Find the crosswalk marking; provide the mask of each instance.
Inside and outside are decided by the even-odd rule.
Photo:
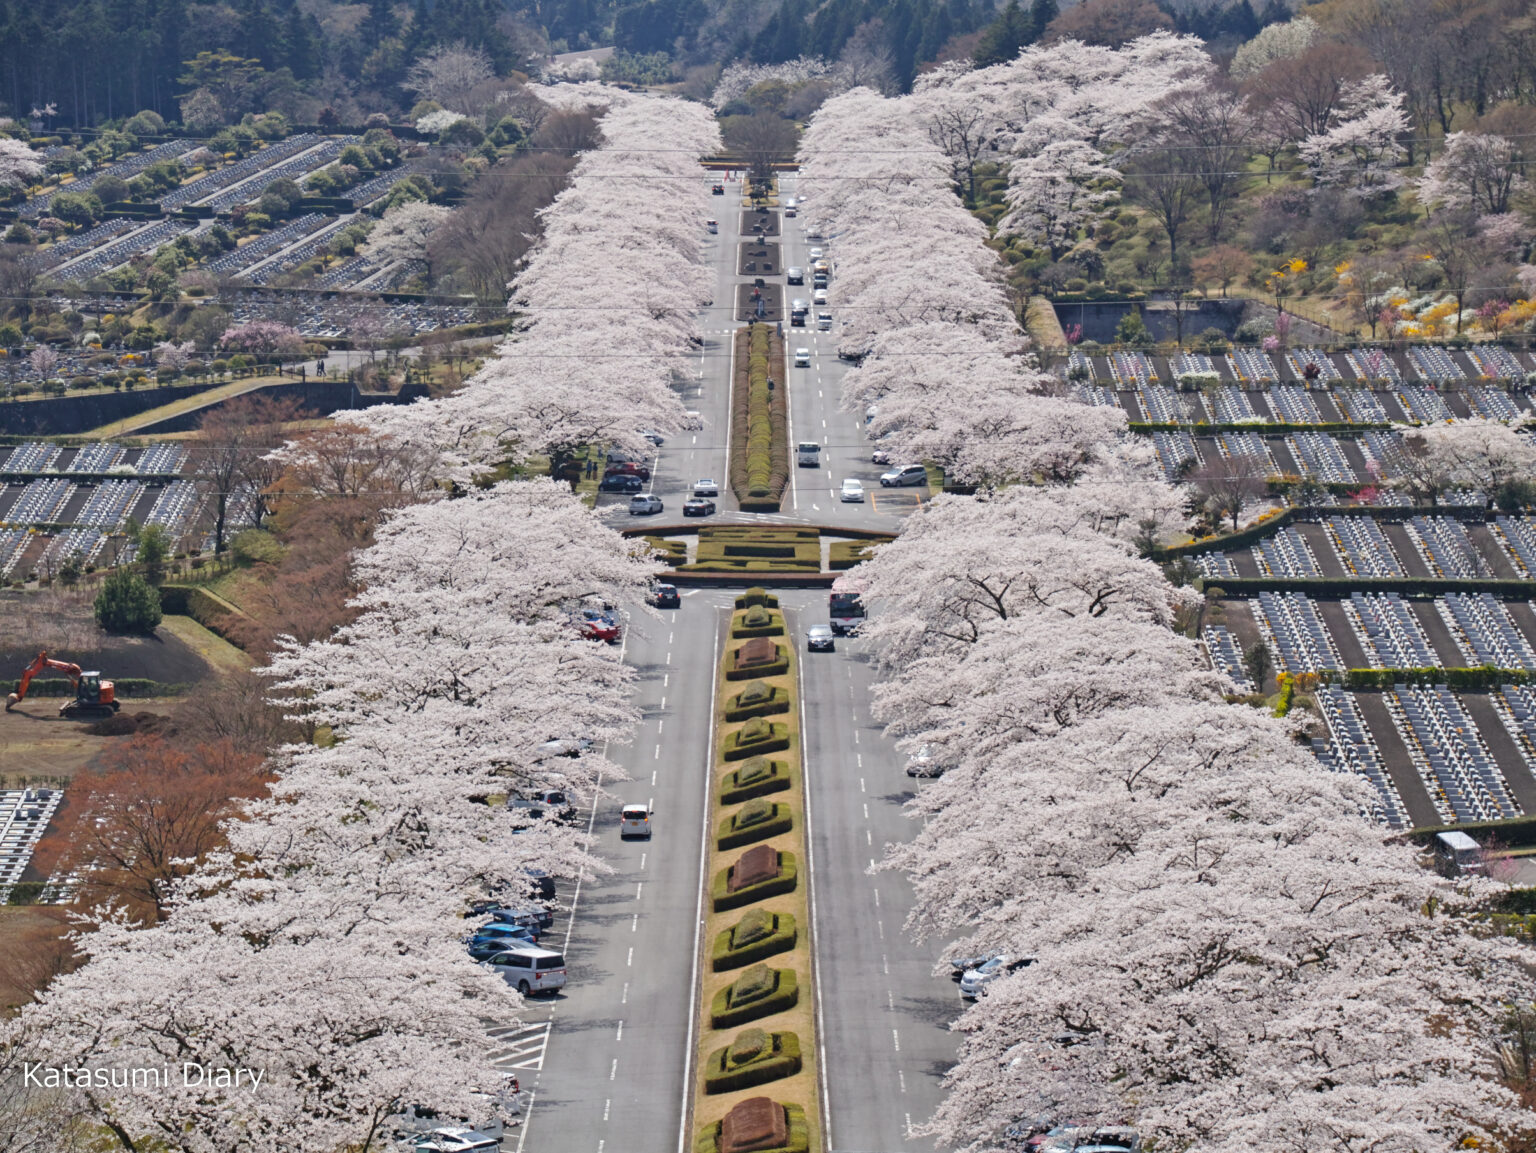
[[[497,1027],[487,1030],[497,1045],[491,1051],[491,1065],[500,1071],[528,1070],[541,1071],[552,1024],[547,1021],[529,1025]]]

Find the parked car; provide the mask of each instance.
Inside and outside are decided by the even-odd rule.
[[[501,1139],[476,1130],[458,1127],[443,1127],[416,1138],[412,1144],[416,1153],[478,1153],[501,1150]]]
[[[841,483],[840,500],[846,503],[863,503],[865,498],[862,482],[856,479],[848,478]]]
[[[833,325],[833,317],[831,313],[826,311],[821,311],[816,314],[816,330],[823,332],[831,332]]]
[[[640,476],[626,473],[616,473],[603,478],[599,485],[599,491],[605,492],[631,494],[640,492],[643,488],[644,482]]]
[[[545,907],[535,904],[524,905],[501,905],[489,912],[491,923],[520,924],[533,928],[540,933],[553,925],[553,914]]]
[[[648,515],[662,513],[664,506],[662,500],[650,492],[632,496],[629,505],[629,515]]]
[[[804,269],[797,266],[791,266],[786,269],[786,279],[788,284],[793,285],[803,285],[804,281]]]
[[[872,451],[871,460],[873,464],[890,465],[890,457],[888,451],[881,449],[876,449]]]
[[[693,496],[710,497],[719,497],[719,485],[713,478],[701,478],[694,483],[692,491]]]
[[[665,442],[664,435],[654,429],[640,430],[640,436],[642,436],[653,445],[659,448],[663,446]]]
[[[828,302],[827,289],[813,289],[812,302],[814,306],[825,306]]]
[[[806,646],[808,651],[835,651],[835,637],[830,627],[819,625],[809,627],[806,634]]]
[[[954,981],[959,982],[967,972],[978,968],[1000,955],[1000,950],[992,950],[981,953],[965,956],[953,959],[950,963],[952,969],[951,976]]]
[[[810,349],[801,347],[803,348],[795,348],[793,365],[798,368],[810,366],[811,358]]]
[[[563,987],[568,979],[565,958],[560,953],[536,947],[524,947],[505,951],[490,958],[483,964],[490,970],[499,974],[525,996],[535,992],[553,992]]]
[[[476,961],[484,961],[497,954],[517,945],[536,945],[539,937],[525,930],[525,935],[509,934],[484,935],[478,934],[472,936],[467,946],[469,956]],[[503,926],[510,929],[523,927]]]
[[[650,838],[652,833],[650,820],[651,814],[647,805],[641,804],[624,805],[621,812],[620,827],[620,838],[625,839],[637,837]]]
[[[691,497],[683,504],[683,513],[684,517],[713,515],[717,509],[714,501],[700,497]]]
[[[960,983],[960,997],[973,1000],[986,995],[987,986],[999,977],[1019,970],[1033,963],[1034,957],[1017,958],[1004,954],[993,958],[977,968],[966,972]]]
[[[509,797],[506,803],[507,811],[526,817],[530,822],[547,818],[554,819],[555,813],[541,801],[520,797]]]
[[[633,461],[610,462],[605,468],[604,477],[606,478],[618,475],[633,476],[648,482],[651,478],[651,470],[643,462]]]
[[[823,259],[825,254],[823,249],[819,247],[812,247],[809,251],[808,256],[813,263]]]
[[[654,586],[647,597],[648,603],[657,608],[680,608],[680,595],[675,585],[662,583]]]
[[[466,942],[472,945],[479,941],[491,942],[500,941],[499,952],[517,946],[517,941],[534,945],[542,934],[537,925],[497,921],[493,919],[473,930],[466,938]]]
[[[927,485],[928,477],[926,467],[920,464],[910,464],[896,467],[885,473],[880,478],[881,487],[922,486]]]
[[[556,893],[555,878],[544,869],[530,866],[524,868],[523,872],[528,879],[527,895],[532,899],[543,900],[554,900]],[[547,797],[556,797],[568,812],[574,813],[570,806],[564,804],[564,793],[556,791],[542,794]]]
[[[907,775],[916,778],[936,778],[943,775],[944,768],[936,762],[931,753],[929,746],[922,744],[910,758],[906,770]]]
[[[805,235],[808,240],[825,240],[824,227],[821,222],[813,221],[806,229]]]
[[[601,610],[589,609],[583,611],[578,627],[583,638],[602,641],[612,644],[618,643],[622,635],[622,627],[618,619],[614,614]]]

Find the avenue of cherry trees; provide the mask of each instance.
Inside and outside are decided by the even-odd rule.
[[[997,949],[1038,961],[997,981],[959,1023],[965,1041],[931,1131],[945,1147],[989,1150],[1007,1124],[1036,1117],[1133,1124],[1161,1146],[1222,1150],[1428,1150],[1517,1125],[1518,1101],[1498,1082],[1497,1048],[1508,1007],[1530,1001],[1531,987],[1515,953],[1464,915],[1480,891],[1441,880],[1364,817],[1365,784],[1322,769],[1285,720],[1222,701],[1227,686],[1176,628],[1198,599],[1139,556],[1138,542],[1177,516],[1183,498],[1121,434],[1114,414],[1053,396],[1008,311],[982,231],[948,189],[965,183],[965,152],[997,147],[1012,165],[1014,217],[1020,226],[1059,227],[1073,197],[1096,195],[1097,175],[1077,186],[1041,158],[1059,154],[1092,176],[1112,135],[1128,142],[1159,131],[1157,111],[1209,72],[1195,43],[1160,34],[1115,51],[1072,44],[1029,50],[1009,65],[935,77],[907,99],[886,100],[860,89],[827,102],[804,134],[804,191],[838,256],[839,304],[852,311],[843,350],[865,358],[845,379],[845,407],[877,406],[872,432],[897,453],[938,459],[959,479],[984,485],[975,497],[941,496],[909,520],[901,536],[842,580],[872,602],[867,633],[885,673],[875,712],[911,750],[924,745],[948,771],[912,804],[922,830],[887,856],[917,887],[910,931],[951,941],[951,956]],[[1470,477],[1465,436],[1427,447],[1435,485]],[[1361,86],[1343,123],[1397,107],[1380,84]]]
[[[274,690],[321,740],[275,751],[271,792],[228,828],[229,846],[186,880],[172,914],[152,929],[110,921],[80,939],[88,960],[7,1025],[0,1054],[0,1150],[56,1148],[74,1119],[109,1128],[123,1148],[218,1153],[293,1148],[373,1150],[386,1146],[385,1118],[414,1102],[464,1116],[477,1111],[468,1094],[497,1088],[484,1058],[486,1020],[515,1021],[521,1001],[501,979],[467,960],[460,942],[468,899],[524,891],[526,866],[568,877],[599,868],[582,834],[558,824],[527,824],[490,799],[536,788],[560,788],[584,800],[620,772],[595,750],[577,759],[547,754],[551,739],[627,740],[637,716],[628,701],[631,674],[611,650],[578,639],[568,613],[585,600],[637,604],[655,566],[580,504],[565,486],[539,479],[467,487],[459,497],[411,503],[384,518],[372,546],[354,558],[361,616],[330,638],[283,648],[270,667]],[[399,492],[415,490],[422,474],[465,479],[498,460],[556,451],[570,439],[624,438],[646,423],[676,427],[682,414],[667,386],[670,368],[691,339],[705,203],[692,158],[715,144],[709,113],[693,105],[592,91],[608,107],[602,145],[578,164],[572,186],[545,214],[545,239],[515,287],[528,325],[454,400],[417,405],[375,420],[377,436],[401,442]],[[22,1063],[174,1070],[170,1090],[69,1089],[66,1097],[19,1091]],[[260,1088],[216,1091],[179,1081],[183,1063],[265,1070]],[[296,476],[312,466],[301,443],[287,450]],[[680,152],[640,151],[660,139]]]

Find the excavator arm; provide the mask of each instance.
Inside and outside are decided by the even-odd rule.
[[[50,669],[64,673],[73,683],[77,683],[82,673],[81,666],[71,663],[49,659],[45,650],[36,657],[22,673],[17,691],[8,696],[6,710],[8,711],[25,698],[31,682],[36,674],[46,669]]]

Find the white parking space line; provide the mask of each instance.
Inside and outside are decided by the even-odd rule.
[[[499,1071],[527,1070],[541,1071],[552,1025],[550,1021],[545,1022],[517,1027],[510,1036],[497,1037],[498,1045],[491,1050],[491,1065]]]

